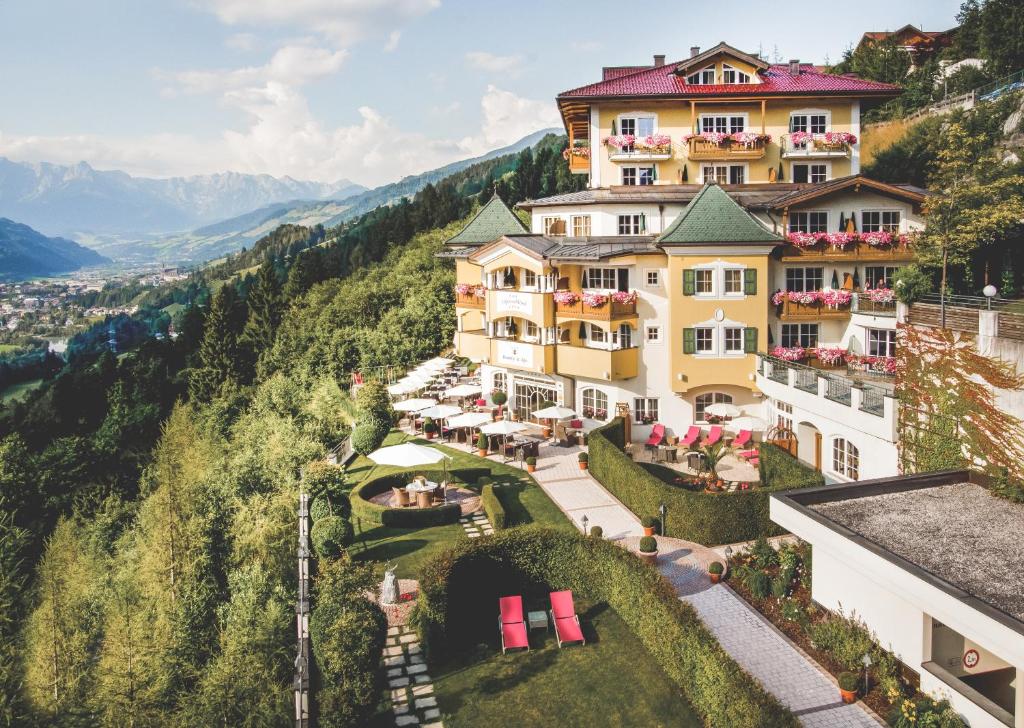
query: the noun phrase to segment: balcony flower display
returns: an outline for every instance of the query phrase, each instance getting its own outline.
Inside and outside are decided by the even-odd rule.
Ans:
[[[798,247],[803,248],[811,247],[822,241],[827,239],[828,234],[819,232],[815,233],[793,232],[789,232],[787,238],[790,242]]]
[[[808,142],[813,140],[813,133],[801,131],[791,132],[789,136],[790,142],[793,147],[804,147]]]
[[[772,295],[771,301],[773,305],[778,306],[782,305],[786,298],[786,292],[779,290]]]
[[[894,237],[892,233],[884,230],[872,232],[862,233],[859,238],[873,247],[886,246],[890,245],[894,242]]]
[[[852,145],[857,143],[857,136],[848,132],[826,132],[820,136],[820,140],[826,145],[836,147]]]
[[[895,357],[883,356],[861,356],[856,358],[856,363],[860,365],[865,371],[869,371],[891,375],[896,374],[897,365]]]
[[[636,291],[617,291],[611,294],[611,300],[616,303],[623,304],[631,304],[635,303],[637,299],[637,295]]]
[[[582,300],[584,305],[591,308],[598,308],[604,306],[609,301],[609,297],[606,294],[586,292],[582,294]]]
[[[771,355],[784,361],[797,362],[801,360],[805,357],[806,353],[805,349],[799,346],[791,347],[776,346],[771,350]]]
[[[837,309],[843,306],[849,305],[852,299],[852,292],[840,289],[830,289],[822,292],[821,297],[822,302],[831,309]]]
[[[650,153],[661,154],[666,154],[671,152],[671,136],[663,134],[654,134],[636,138],[634,144],[636,150]]]
[[[787,291],[787,297],[790,302],[806,305],[811,305],[822,300],[822,293],[819,291]]]
[[[754,146],[759,143],[767,144],[771,142],[771,135],[764,134],[760,134],[753,132],[737,132],[730,135],[731,141],[747,146]]]
[[[729,133],[719,132],[705,131],[698,134],[684,134],[682,140],[685,144],[692,138],[699,138],[717,146],[723,146],[730,138]]]
[[[595,411],[593,407],[584,406],[582,409],[582,414],[584,418],[593,418]]]
[[[837,232],[827,233],[827,242],[834,248],[841,250],[856,242],[857,238],[857,233]]]
[[[847,355],[847,350],[841,347],[818,347],[816,350],[816,356],[821,363],[827,366],[835,366],[843,363]]]
[[[606,145],[619,150],[633,146],[636,141],[636,136],[629,134],[623,135],[614,135],[605,137],[603,141]]]
[[[572,147],[568,147],[562,151],[563,159],[567,160],[571,157],[577,157],[586,159],[590,159],[591,153],[590,145],[588,140],[576,140]]]
[[[469,295],[475,290],[475,286],[471,284],[463,283],[457,283],[455,286],[455,291],[458,295],[462,295],[464,296]]]
[[[890,304],[895,300],[895,294],[893,290],[888,288],[879,288],[875,289],[869,289],[864,291],[864,293],[873,303]]]
[[[573,291],[561,290],[553,293],[553,300],[558,304],[566,306],[572,306],[579,302],[581,296]]]

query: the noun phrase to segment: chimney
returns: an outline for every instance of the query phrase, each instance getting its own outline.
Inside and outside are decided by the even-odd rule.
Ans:
[[[799,59],[789,59],[789,72],[791,76],[800,76],[800,63]]]
[[[661,67],[665,65],[665,60],[666,56],[663,54],[655,54],[653,57],[655,67]]]
[[[697,56],[700,52],[700,46],[692,46],[690,50],[690,57],[692,58]]]

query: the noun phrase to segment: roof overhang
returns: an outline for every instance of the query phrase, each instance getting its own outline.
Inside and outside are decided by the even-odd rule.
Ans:
[[[470,255],[468,259],[472,262],[483,265],[498,257],[510,251],[516,252],[538,261],[545,259],[543,255],[517,242],[514,238],[504,236],[494,241],[481,246]]]
[[[927,198],[926,194],[859,175],[854,175],[849,177],[823,184],[810,186],[806,189],[784,195],[763,205],[764,209],[779,210],[819,199],[852,188],[857,192],[864,188],[878,193],[900,199],[919,206]]]

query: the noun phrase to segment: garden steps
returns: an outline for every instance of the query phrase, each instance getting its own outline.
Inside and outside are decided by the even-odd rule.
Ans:
[[[384,652],[384,667],[387,671],[388,692],[396,726],[421,726],[425,728],[443,728],[432,679],[428,672],[416,632],[407,624],[389,626]]]

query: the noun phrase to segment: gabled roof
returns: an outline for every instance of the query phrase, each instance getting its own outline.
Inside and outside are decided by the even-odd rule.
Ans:
[[[478,245],[491,242],[505,235],[513,235],[529,232],[524,224],[505,204],[496,193],[479,211],[463,230],[445,243],[449,245]]]
[[[761,244],[778,245],[784,242],[782,238],[770,231],[755,219],[715,183],[708,183],[657,240],[659,245],[686,244],[690,245],[717,244]]]
[[[859,190],[862,186],[878,193],[918,204],[926,200],[927,192],[915,186],[890,184],[859,175],[851,175],[804,187],[781,195],[765,203],[764,209],[779,209],[821,198],[842,190],[853,187]]]
[[[762,71],[769,69],[769,64],[757,57],[740,51],[724,42],[721,42],[715,46],[703,52],[689,58],[675,65],[675,73],[685,75],[687,71],[698,66],[703,66],[704,62],[720,53],[727,54],[745,62]]]

